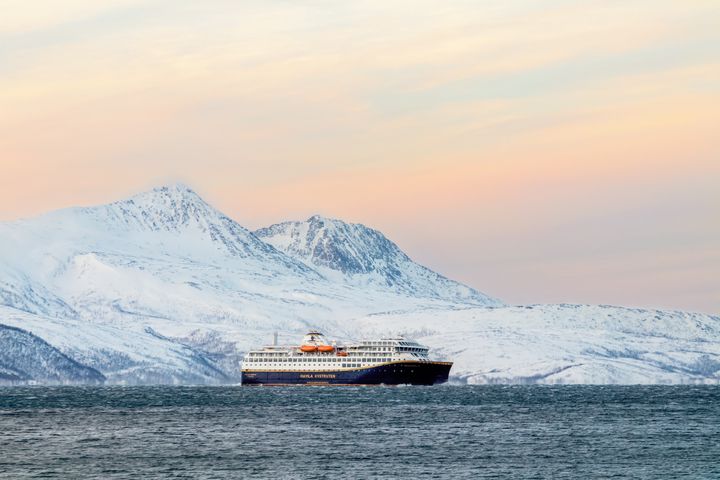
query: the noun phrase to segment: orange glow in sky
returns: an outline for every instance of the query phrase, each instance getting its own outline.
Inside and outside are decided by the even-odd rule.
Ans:
[[[0,220],[10,220],[68,206],[107,203],[159,184],[182,181],[249,229],[318,213],[379,228],[419,262],[510,303],[574,302],[673,308],[720,314],[720,3],[708,0],[584,1],[371,1],[314,3],[263,1],[172,2],[131,0],[40,2],[8,1],[0,19]]]

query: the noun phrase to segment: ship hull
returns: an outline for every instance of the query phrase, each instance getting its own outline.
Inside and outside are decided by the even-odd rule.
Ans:
[[[407,362],[395,362],[366,368],[317,371],[274,371],[254,370],[242,371],[242,385],[337,385],[400,385],[404,384],[415,385],[432,385],[447,382],[452,363],[448,362]]]

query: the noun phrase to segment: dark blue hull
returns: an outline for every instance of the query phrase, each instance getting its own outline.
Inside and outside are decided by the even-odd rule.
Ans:
[[[330,371],[267,371],[255,370],[242,372],[242,385],[391,385],[409,384],[414,385],[432,385],[447,382],[452,363],[446,362],[408,362],[394,362],[373,367]]]

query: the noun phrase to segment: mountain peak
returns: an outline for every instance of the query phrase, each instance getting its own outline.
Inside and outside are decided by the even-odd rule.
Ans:
[[[255,231],[255,235],[277,249],[310,266],[342,273],[349,284],[374,285],[383,289],[390,289],[407,295],[498,306],[500,302],[464,285],[446,278],[412,261],[399,247],[380,232],[361,224],[347,223],[341,220],[315,215],[305,221],[285,222]]]
[[[152,190],[153,192],[170,194],[177,195],[188,195],[192,196],[199,197],[199,196],[191,187],[186,184],[181,182],[175,183],[154,187]]]
[[[182,183],[177,183],[156,187],[126,199],[103,205],[78,209],[86,216],[101,224],[104,229],[125,232],[163,232],[195,240],[211,240],[207,244],[228,252],[235,256],[262,258],[268,260],[271,256],[273,262],[281,263],[295,270],[308,270],[305,265],[280,254],[236,222],[206,202],[190,187]]]
[[[195,227],[204,230],[213,224],[223,221],[226,217],[206,202],[194,191],[183,184],[180,183],[156,187],[151,190],[140,193],[129,198],[106,205],[87,209],[101,215],[105,214],[115,222],[142,228],[144,230],[164,231],[173,231]]]
[[[177,207],[183,204],[193,203],[198,204],[212,208],[194,190],[185,184],[181,183],[176,183],[155,187],[150,190],[138,194],[126,200],[122,200],[114,203],[128,202],[149,203],[159,203]]]
[[[307,219],[305,223],[312,225],[318,228],[327,228],[331,227],[340,228],[347,225],[357,225],[355,224],[351,224],[342,220],[334,218],[324,216],[319,214],[315,214]],[[364,228],[368,228],[363,225],[358,225]],[[285,222],[288,223],[293,223],[291,222]]]
[[[397,247],[380,233],[360,224],[352,224],[318,215],[313,215],[305,221],[285,222],[258,230],[254,233],[260,238],[286,253],[318,266],[340,271],[347,274],[369,273],[373,271],[373,253],[376,257],[379,250],[392,250],[404,256]]]

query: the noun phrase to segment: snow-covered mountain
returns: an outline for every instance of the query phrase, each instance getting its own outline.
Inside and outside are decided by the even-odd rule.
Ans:
[[[320,329],[341,340],[400,332],[416,337],[456,364],[452,372],[457,380],[469,382],[590,382],[611,383],[720,381],[718,316],[591,306],[560,306],[504,307],[499,301],[417,265],[381,233],[359,225],[319,218],[277,225],[252,233],[211,206],[185,185],[175,185],[152,190],[126,200],[96,207],[64,209],[35,218],[0,224],[0,381],[93,382],[103,376],[109,383],[236,383],[242,352],[268,341],[276,330],[282,341],[293,342],[308,329]]]
[[[6,307],[0,307],[0,323],[3,328],[22,328],[24,332],[43,339],[64,355],[86,368],[102,373],[103,379],[110,383],[142,384],[153,383],[182,384],[186,383],[209,384],[225,383],[234,379],[233,375],[228,375],[203,352],[184,343],[165,338],[147,326],[135,328],[131,325],[123,326],[95,323],[84,320],[51,318],[31,314]],[[4,345],[0,342],[0,349],[4,349],[7,355],[15,359],[15,369],[25,371],[29,380],[44,381],[51,379],[55,383],[82,381],[73,370],[53,368],[55,352],[35,348],[34,344],[16,343],[11,337]],[[9,360],[0,358],[0,367]],[[45,369],[56,373],[52,377]],[[13,349],[7,347],[14,343]]]
[[[406,335],[435,348],[435,353],[455,362],[452,373],[460,382],[475,384],[510,383],[550,383],[638,384],[720,383],[720,317],[694,313],[626,308],[610,306],[572,305],[561,304],[520,306],[491,309],[470,307],[466,308],[398,312],[370,315],[356,322],[363,335],[369,336],[389,332]]]
[[[330,277],[339,278],[332,273],[341,273],[339,277],[352,285],[364,287],[372,286],[384,289],[390,289],[401,294],[489,306],[501,306],[501,302],[465,285],[458,283],[414,262],[395,244],[378,231],[359,224],[353,224],[316,215],[305,221],[285,222],[254,231],[258,237],[281,251]]]
[[[236,380],[241,352],[268,339],[273,330],[301,333],[309,328],[322,328],[338,336],[351,337],[352,327],[344,321],[379,309],[451,306],[457,302],[419,295],[399,294],[388,288],[363,288],[330,279],[312,267],[276,249],[212,207],[184,184],[155,189],[109,205],[61,210],[30,219],[0,224],[0,306],[0,323],[28,330],[87,365],[97,368],[111,381],[140,382],[215,382]]]

